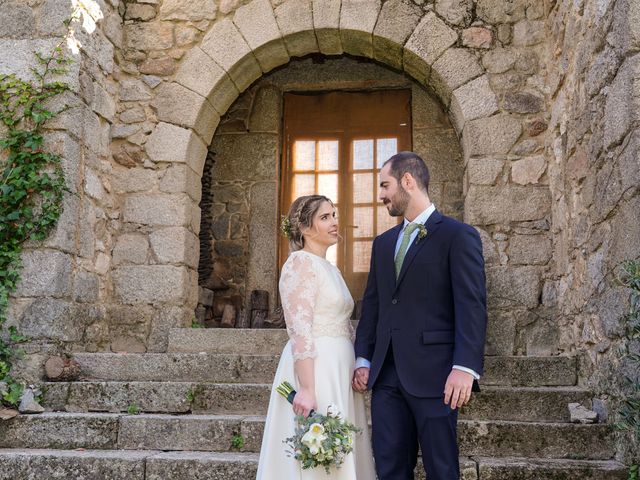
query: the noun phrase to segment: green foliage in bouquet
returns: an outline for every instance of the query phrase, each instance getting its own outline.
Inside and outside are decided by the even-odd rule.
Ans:
[[[323,466],[328,474],[332,466],[339,468],[348,454],[352,452],[355,434],[361,431],[352,424],[343,420],[338,414],[328,409],[326,416],[316,412],[308,417],[297,416],[295,434],[291,437],[285,439],[285,443],[292,449],[290,453],[294,458],[300,462],[303,469],[308,469]]]
[[[58,220],[62,210],[62,201],[65,188],[60,156],[47,151],[44,145],[43,131],[45,123],[65,109],[50,111],[47,107],[47,101],[70,89],[68,84],[50,79],[66,73],[70,62],[59,44],[49,56],[37,54],[38,68],[32,69],[35,80],[23,80],[12,74],[0,74],[0,176],[0,334],[0,381],[8,385],[7,391],[0,397],[0,404],[15,406],[21,394],[21,387],[10,375],[12,364],[22,353],[14,345],[26,341],[13,326],[3,333],[10,295],[17,288],[20,276],[22,247],[28,241],[39,241],[45,239]]]
[[[308,417],[296,416],[296,425],[295,434],[283,441],[292,449],[288,453],[301,463],[302,469],[308,469],[322,466],[328,474],[332,466],[339,468],[348,454],[352,452],[353,448],[354,436],[361,431],[352,424],[342,419],[339,414],[329,407],[326,416],[313,411]],[[292,404],[296,392],[291,384],[285,381],[276,387],[276,391]]]

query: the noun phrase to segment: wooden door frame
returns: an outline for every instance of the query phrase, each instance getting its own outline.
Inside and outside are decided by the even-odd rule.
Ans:
[[[390,88],[386,89],[348,91],[344,90],[337,91],[333,90],[306,92],[292,91],[284,93],[283,104],[282,151],[280,178],[279,218],[286,214],[291,200],[291,181],[293,170],[293,156],[292,151],[294,140],[312,140],[316,141],[334,139],[340,142],[340,162],[338,170],[339,179],[338,186],[338,204],[341,211],[341,229],[345,236],[354,233],[347,230],[348,226],[353,224],[353,200],[348,198],[351,189],[345,179],[353,174],[352,141],[359,139],[374,139],[374,152],[377,147],[375,138],[398,137],[398,150],[411,150],[412,141],[411,90],[406,88]],[[354,121],[365,122],[361,125],[346,126],[351,119],[346,119],[345,123],[334,129],[324,127],[322,121],[312,118],[302,124],[298,118],[297,124],[292,125],[288,107],[292,104],[287,100],[294,97],[303,101],[301,97],[313,103],[312,97],[325,96],[330,94],[363,94],[368,96],[378,94],[395,94],[400,98],[405,97],[409,108],[405,114],[408,119],[408,124],[399,123],[406,117],[390,115],[379,122],[371,122],[369,117],[363,115]],[[278,241],[278,275],[289,253],[287,242]],[[343,262],[346,267],[348,241],[346,237],[338,249],[338,263]],[[373,203],[377,204],[377,181],[374,181]],[[374,172],[378,169],[377,157],[374,153]],[[377,231],[373,230],[373,239],[377,235]],[[374,228],[378,224],[375,218]]]

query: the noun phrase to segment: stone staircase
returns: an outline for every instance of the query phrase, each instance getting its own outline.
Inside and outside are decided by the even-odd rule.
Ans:
[[[75,354],[83,372],[83,381],[45,384],[44,404],[48,411],[40,415],[25,415],[0,423],[0,479],[118,479],[137,480],[148,479],[253,480],[255,475],[272,378],[287,335],[282,330],[178,329],[171,331],[168,354]],[[578,425],[569,423],[567,403],[578,402],[590,408],[590,392],[576,386],[576,361],[568,357],[487,357],[482,392],[463,410],[459,424],[462,476],[463,480],[627,479],[625,467],[612,459],[615,455],[610,425]],[[240,437],[245,441],[241,448],[237,443]]]

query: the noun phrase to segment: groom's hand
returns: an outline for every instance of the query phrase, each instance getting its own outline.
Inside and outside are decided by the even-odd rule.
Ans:
[[[367,389],[369,374],[370,369],[365,367],[360,367],[355,370],[352,382],[353,389],[360,393],[364,393]]]
[[[447,379],[444,392],[444,400],[445,404],[450,405],[451,409],[455,409],[464,405],[470,400],[472,387],[474,378],[471,374],[457,369],[453,369]]]

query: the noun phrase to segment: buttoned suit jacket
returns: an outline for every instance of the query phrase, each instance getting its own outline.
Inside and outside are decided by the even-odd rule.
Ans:
[[[481,240],[475,228],[443,215],[436,210],[429,217],[425,225],[427,233],[422,239],[419,234],[408,249],[399,275],[396,280],[394,259],[397,240],[403,225],[399,225],[378,236],[373,242],[369,276],[363,299],[362,311],[356,334],[355,354],[371,361],[368,388],[373,388],[391,345],[397,374],[404,389],[412,395],[425,398],[442,398],[446,381],[454,365],[470,368],[479,374],[483,373],[484,348],[487,322],[485,274]]]

